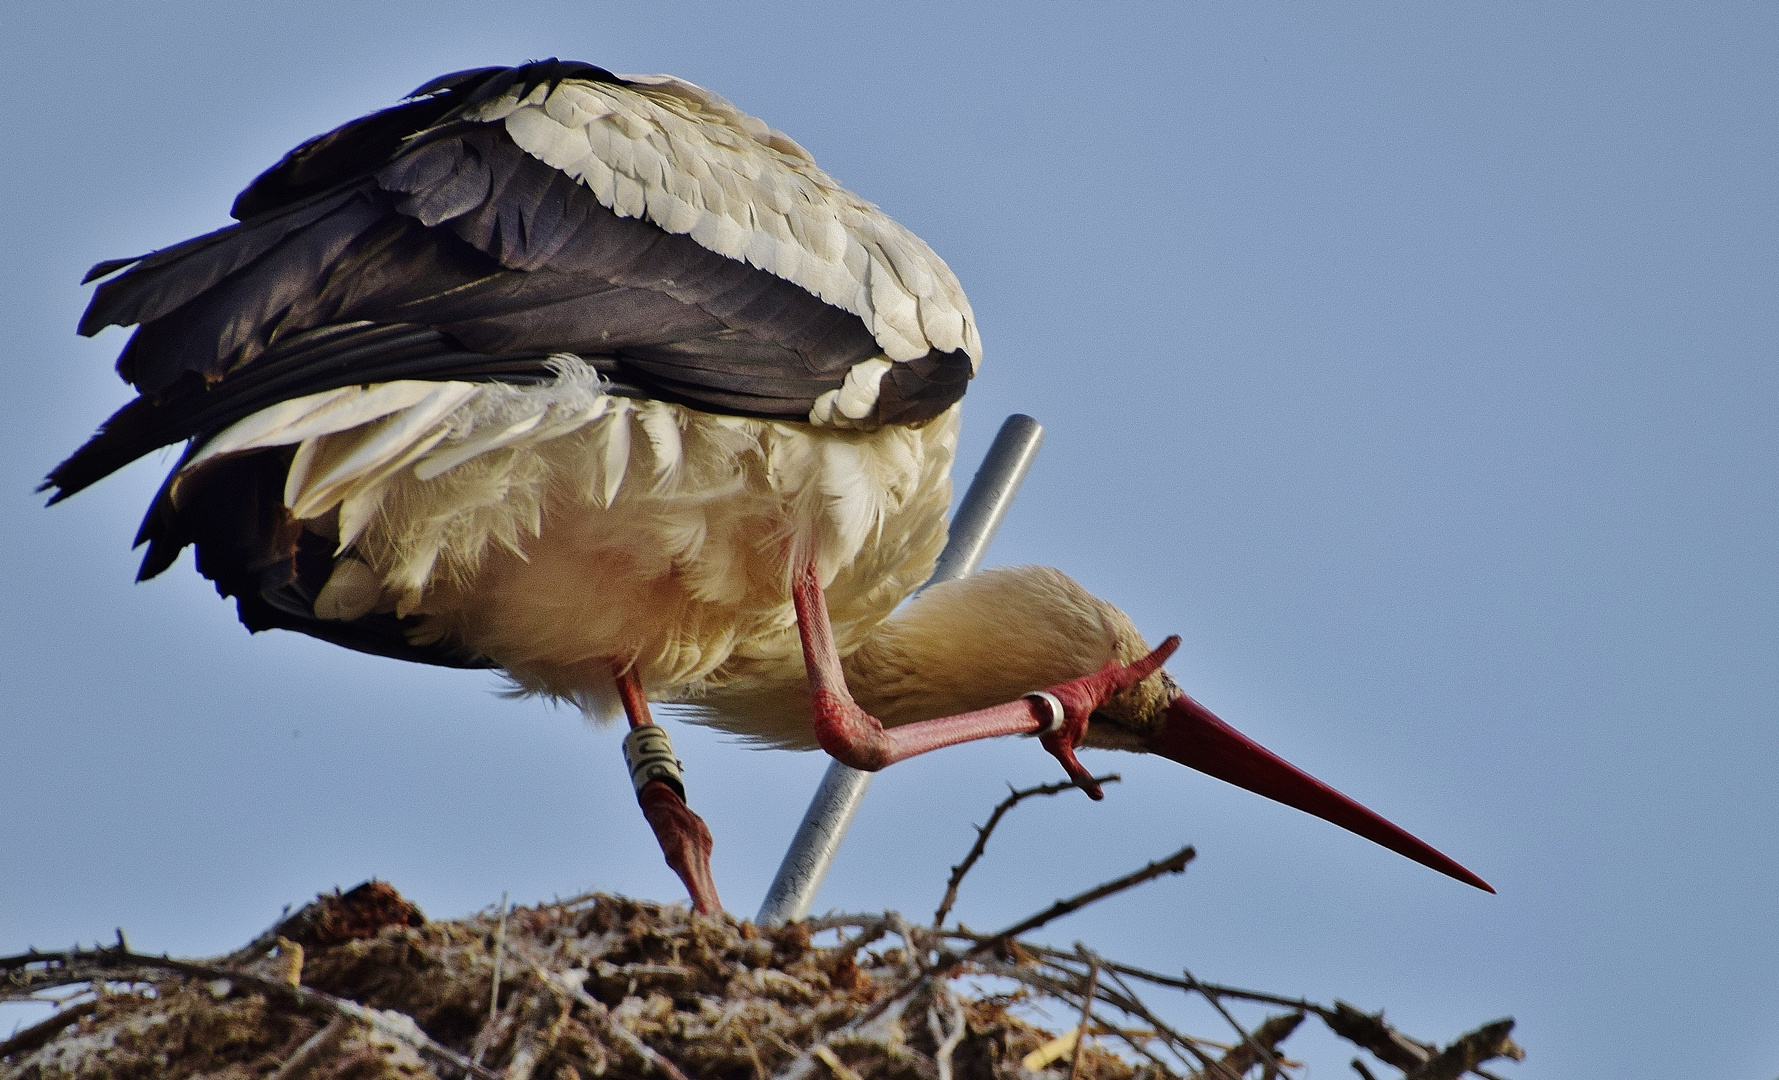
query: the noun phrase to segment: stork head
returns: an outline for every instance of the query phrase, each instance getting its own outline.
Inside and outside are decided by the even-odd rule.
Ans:
[[[1111,660],[1134,665],[1151,651],[1128,617],[1058,571],[1040,566],[990,570],[929,589],[886,624],[883,634],[849,659],[848,666],[880,666],[920,675],[921,697],[886,695],[860,703],[895,722],[980,708],[1099,670]],[[1483,879],[1390,821],[1304,772],[1235,730],[1181,690],[1158,665],[1153,673],[1107,699],[1092,715],[1081,746],[1152,753],[1319,817],[1465,883],[1494,892]],[[873,679],[862,671],[852,685],[908,687],[913,679]]]

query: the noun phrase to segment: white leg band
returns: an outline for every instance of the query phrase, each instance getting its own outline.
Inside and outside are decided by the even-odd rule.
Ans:
[[[668,733],[660,725],[650,724],[630,730],[624,740],[623,749],[635,789],[639,795],[648,782],[659,780],[664,782],[684,799],[685,795],[680,769]]]
[[[1048,711],[1048,717],[1036,732],[1031,732],[1032,736],[1041,736],[1054,733],[1061,728],[1066,717],[1066,710],[1060,699],[1045,690],[1024,695],[1024,699],[1041,703]]]

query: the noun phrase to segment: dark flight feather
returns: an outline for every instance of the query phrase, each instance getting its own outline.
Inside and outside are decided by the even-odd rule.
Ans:
[[[87,279],[104,278],[79,326],[88,336],[109,325],[137,325],[117,368],[141,392],[45,481],[57,501],[161,446],[208,437],[248,415],[284,400],[349,385],[403,379],[538,382],[552,378],[551,354],[579,354],[623,393],[724,413],[802,422],[818,396],[841,386],[849,367],[880,353],[867,323],[787,280],[605,207],[585,186],[516,147],[502,125],[462,119],[477,104],[568,78],[620,82],[601,67],[550,60],[515,68],[476,69],[432,80],[405,102],[310,139],[253,181],[233,205],[239,223],[138,258],[99,263]],[[197,544],[199,569],[238,601],[242,621],[254,629],[282,626],[379,654],[457,665],[481,663],[442,646],[412,646],[395,616],[372,616],[347,624],[316,621],[310,605],[332,566],[280,502],[290,449],[234,455],[183,480],[177,508],[164,487],[143,524],[144,578],[163,571],[187,544]],[[892,367],[880,391],[880,419],[890,424],[932,419],[961,397],[973,368],[965,353],[933,353]]]

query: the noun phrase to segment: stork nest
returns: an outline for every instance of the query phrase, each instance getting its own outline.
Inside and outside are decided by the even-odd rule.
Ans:
[[[1412,1080],[1453,1080],[1497,1057],[1519,1058],[1508,1019],[1488,1024],[1441,1047],[1406,1037],[1377,1014],[1143,971],[1079,948],[1069,953],[1021,941],[1018,935],[1118,890],[1185,867],[1193,852],[1187,850],[1053,907],[995,935],[950,928],[912,926],[897,915],[833,916],[772,928],[654,903],[597,894],[529,908],[496,908],[454,921],[430,921],[385,882],[324,895],[230,955],[195,962],[135,953],[119,933],[116,946],[0,957],[0,1001],[54,1001],[56,1013],[0,1043],[0,1080],[185,1080],[395,1080],[399,1078],[551,1080],[1134,1080],[1273,1078],[1299,1071],[1281,1045],[1308,1015],[1372,1056],[1352,1061],[1363,1080],[1388,1065]],[[1215,1040],[1177,1032],[1144,1003],[1135,986],[1150,994],[1187,992],[1208,1001],[1229,1026]],[[1274,1014],[1243,1027],[1227,1006]],[[953,873],[951,894],[988,836],[985,828],[973,854]]]

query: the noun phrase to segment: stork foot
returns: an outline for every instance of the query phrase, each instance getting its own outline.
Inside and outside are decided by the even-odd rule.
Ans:
[[[709,856],[713,845],[710,831],[702,819],[688,807],[678,792],[662,781],[649,781],[638,794],[638,801],[657,838],[667,863],[681,879],[690,894],[694,911],[701,914],[716,914],[722,910],[710,869]]]
[[[1059,761],[1072,781],[1093,800],[1103,799],[1104,793],[1091,774],[1077,759],[1075,750],[1084,739],[1092,713],[1113,696],[1147,678],[1160,668],[1179,646],[1181,639],[1175,634],[1144,657],[1129,665],[1113,661],[1097,672],[1050,688],[1033,698],[1043,700],[1051,715],[1050,722],[1039,734],[1040,744]]]

